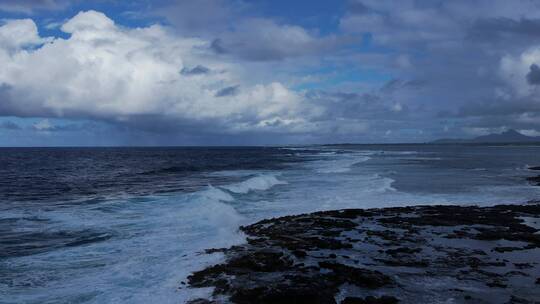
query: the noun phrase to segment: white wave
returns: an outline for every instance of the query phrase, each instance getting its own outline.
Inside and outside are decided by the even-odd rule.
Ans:
[[[283,184],[287,184],[287,182],[278,179],[275,175],[271,174],[260,174],[260,175],[250,178],[249,179],[239,183],[225,186],[221,186],[221,188],[225,189],[234,193],[245,194],[255,190],[260,191],[267,190],[277,185]]]
[[[204,199],[210,201],[216,201],[229,202],[234,201],[234,198],[229,194],[221,190],[210,185],[209,184],[208,189],[196,193],[196,194],[200,199]]]
[[[395,181],[396,180],[386,177],[382,177],[378,176],[381,184],[377,187],[376,187],[374,191],[377,192],[390,192],[388,191],[394,192],[398,190],[396,189],[392,186]]]
[[[333,151],[330,151],[326,152],[322,152],[316,154],[319,156],[332,156],[337,154],[337,152]]]
[[[209,295],[211,291],[203,289],[178,289],[191,272],[222,261],[222,254],[205,255],[199,253],[207,248],[227,247],[243,242],[246,237],[237,230],[247,220],[229,203],[235,199],[229,193],[212,185],[203,190],[187,194],[183,193],[140,200],[133,199],[109,203],[123,208],[96,208],[91,205],[74,206],[75,210],[70,209],[41,212],[40,217],[55,221],[49,228],[55,231],[77,231],[85,229],[110,232],[114,237],[106,241],[91,243],[84,246],[68,247],[36,255],[11,258],[10,267],[21,270],[24,275],[14,278],[14,284],[28,286],[23,289],[15,290],[2,300],[15,303],[35,303],[54,302],[58,299],[71,303],[78,303],[84,298],[84,303],[184,303],[193,298]],[[5,290],[0,283],[0,294]]]
[[[282,150],[297,151],[318,151],[319,149],[311,147],[282,147],[278,149]]]
[[[438,157],[405,157],[401,159],[410,160],[442,160],[442,158]]]
[[[419,152],[415,151],[385,151],[385,154],[389,154],[404,155],[412,155],[419,154]]]
[[[342,173],[350,171],[353,165],[372,159],[368,156],[356,155],[358,156],[344,155],[345,156],[340,156],[336,158],[332,158],[325,160],[316,161],[312,162],[312,167],[313,165],[315,171],[319,173],[326,173],[324,174],[333,173]]]

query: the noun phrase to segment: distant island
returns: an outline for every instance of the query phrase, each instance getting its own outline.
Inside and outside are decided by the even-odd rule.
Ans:
[[[522,134],[515,130],[511,129],[502,133],[496,134],[492,134],[481,136],[476,137],[471,139],[441,139],[430,142],[430,143],[435,144],[444,144],[467,143],[473,143],[477,144],[486,143],[540,143],[540,137],[536,137],[528,136]]]

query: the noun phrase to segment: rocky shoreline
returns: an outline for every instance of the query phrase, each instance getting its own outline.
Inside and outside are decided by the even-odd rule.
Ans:
[[[462,206],[422,206],[363,210],[355,209],[319,212],[265,220],[240,228],[247,236],[247,244],[224,249],[209,249],[206,253],[224,252],[226,262],[193,273],[182,288],[213,287],[212,299],[194,299],[190,304],[217,303],[340,303],[344,304],[365,303],[540,303],[540,201],[520,205],[501,205],[490,207]]]

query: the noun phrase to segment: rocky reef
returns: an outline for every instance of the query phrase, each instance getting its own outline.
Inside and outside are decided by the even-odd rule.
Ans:
[[[501,205],[490,207],[462,206],[424,206],[362,210],[358,209],[319,212],[265,220],[240,228],[247,236],[247,244],[228,248],[207,250],[206,254],[223,252],[226,258],[225,262],[194,273],[188,279],[186,288],[213,287],[212,299],[194,299],[190,304],[217,303],[254,303],[267,304],[308,303],[312,304],[333,303],[540,303],[540,201],[520,205]]]
[[[529,182],[538,186],[540,186],[540,175],[535,176],[527,177],[527,179]],[[540,171],[540,166],[536,166],[534,167],[530,167],[527,169],[534,171]]]

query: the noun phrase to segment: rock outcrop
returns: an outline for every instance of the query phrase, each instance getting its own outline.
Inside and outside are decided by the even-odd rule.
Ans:
[[[538,284],[540,273],[540,203],[530,203],[521,205],[502,205],[490,207],[460,206],[425,206],[361,210],[357,209],[319,212],[264,220],[242,228],[248,237],[246,244],[225,249],[210,249],[207,253],[223,252],[226,258],[225,262],[194,273],[188,278],[189,288],[213,287],[213,299],[196,299],[190,303],[257,303],[262,304],[315,303],[441,303],[447,301],[454,303],[538,303],[540,299]]]

